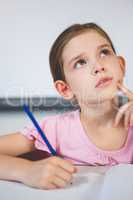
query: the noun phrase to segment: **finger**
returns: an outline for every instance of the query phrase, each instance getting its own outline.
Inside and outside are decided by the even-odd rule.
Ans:
[[[130,126],[133,126],[133,112],[131,112],[130,117]]]
[[[116,127],[119,123],[123,115],[123,112],[122,114],[119,110],[117,114],[118,115],[116,115],[114,123],[114,127]]]
[[[46,186],[42,188],[39,189],[56,189],[56,185],[51,183],[48,183],[47,186]]]
[[[70,173],[74,173],[76,170],[76,168],[71,162],[58,157],[56,160],[53,160],[53,164],[58,165],[64,169],[65,170],[69,172]]]
[[[56,185],[53,183],[49,181],[50,182],[48,182],[44,180],[43,182],[42,180],[38,188],[41,189],[49,189],[47,190],[52,189],[56,189]]]
[[[62,188],[66,186],[67,184],[67,182],[57,176],[54,176],[52,182],[57,188]]]
[[[72,179],[72,174],[66,171],[67,170],[62,170],[64,169],[59,167],[58,168],[55,173],[55,175],[67,182],[70,182]]]
[[[118,85],[117,85],[120,90],[130,99],[128,100],[133,100],[133,92],[132,92],[123,85],[118,82]]]
[[[128,128],[130,121],[130,110],[127,110],[124,117],[124,124],[125,128]]]
[[[114,123],[114,126],[117,126],[119,123],[122,117],[126,111],[129,107],[131,103],[130,102],[121,107],[116,115]]]

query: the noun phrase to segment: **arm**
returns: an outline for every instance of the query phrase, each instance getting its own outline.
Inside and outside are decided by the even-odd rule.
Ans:
[[[33,151],[35,149],[34,145],[34,141],[31,141],[22,135],[18,133],[8,135],[0,137],[0,179],[22,181],[22,178],[25,172],[28,168],[30,166],[31,162],[27,160],[19,158],[14,157],[16,156],[27,152]]]
[[[31,161],[20,158],[14,157],[27,152],[32,151],[35,149],[34,145],[34,141],[30,141],[24,136],[18,133],[14,134],[0,137],[0,179],[8,180],[12,180],[19,181],[29,186],[44,189],[52,189],[61,187],[65,187],[67,183],[71,181],[72,177],[72,174],[76,172],[76,168],[73,166],[71,162],[65,160],[58,157],[52,157],[38,161]]]
[[[0,136],[0,154],[4,154],[12,156],[17,156],[22,154],[25,153],[35,150],[34,143],[35,142],[26,138],[26,137],[19,133],[15,133],[13,134],[2,136]]]

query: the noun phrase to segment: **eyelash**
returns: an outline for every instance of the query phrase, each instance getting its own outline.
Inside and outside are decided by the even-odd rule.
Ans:
[[[104,52],[104,54],[109,55],[111,53],[109,49],[103,49],[99,52],[102,53]]]
[[[77,63],[78,64],[82,65],[87,64],[88,60],[89,59],[81,58],[74,64],[74,68],[76,68]],[[108,49],[102,49],[100,52],[100,54],[103,53],[106,55],[110,55],[111,53],[112,52]]]
[[[82,65],[87,64],[87,59],[81,58],[83,59],[80,59],[74,64],[74,68],[76,68],[77,63],[78,64]]]

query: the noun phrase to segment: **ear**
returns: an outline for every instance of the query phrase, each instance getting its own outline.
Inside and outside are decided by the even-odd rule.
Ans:
[[[125,76],[126,66],[125,68],[126,63],[125,65],[125,60],[122,56],[118,56],[118,60],[122,71],[123,73],[123,77]]]
[[[74,95],[71,89],[68,84],[61,80],[58,80],[54,82],[54,85],[59,94],[65,99],[68,100],[72,99]]]

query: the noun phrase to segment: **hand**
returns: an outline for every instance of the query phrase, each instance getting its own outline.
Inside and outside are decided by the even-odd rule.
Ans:
[[[119,110],[115,118],[114,124],[115,128],[120,122],[120,121],[124,115],[124,125],[127,130],[129,126],[133,126],[133,92],[129,91],[125,86],[120,84],[119,82],[118,84],[118,88],[128,97],[129,101],[129,102],[122,106]]]
[[[43,189],[49,189],[62,188],[66,186],[70,181],[71,183],[73,173],[77,172],[76,171],[76,168],[71,162],[58,157],[49,157],[51,158],[44,159],[40,161],[33,161],[30,167],[27,171],[24,177],[23,182],[25,184],[32,187]]]

